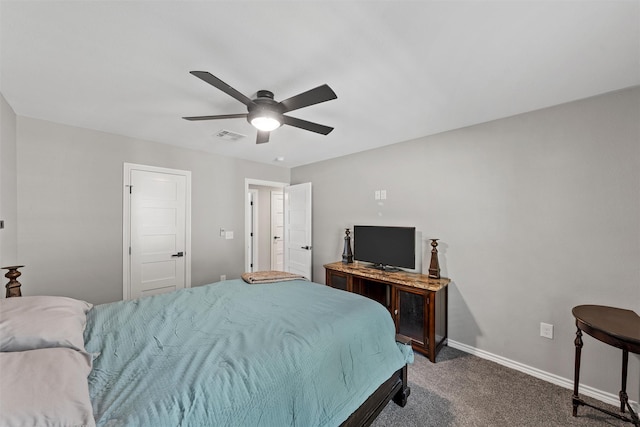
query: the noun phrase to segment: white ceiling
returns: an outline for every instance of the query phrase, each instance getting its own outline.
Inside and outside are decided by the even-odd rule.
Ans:
[[[2,1],[0,9],[1,37],[0,91],[18,115],[31,117],[255,161],[292,167],[508,116],[640,84],[640,1],[245,1]],[[244,119],[198,122],[182,121],[181,116],[245,113],[246,106],[188,73],[192,70],[208,71],[251,98],[260,89],[270,89],[279,101],[327,82],[335,90],[339,99],[291,112],[292,116],[335,127],[328,137],[287,126],[274,131],[268,144],[255,145],[255,131]],[[234,142],[214,137],[221,128],[241,133],[248,137]]]

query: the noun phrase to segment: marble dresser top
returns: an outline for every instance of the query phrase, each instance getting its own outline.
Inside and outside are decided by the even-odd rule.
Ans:
[[[342,272],[376,280],[393,283],[416,288],[425,289],[433,291],[437,291],[450,284],[450,278],[440,278],[438,279],[430,278],[426,275],[416,273],[412,273],[403,271],[393,272],[384,271],[372,268],[367,265],[361,264],[357,262],[346,264],[341,262],[337,262],[324,265],[325,269]]]

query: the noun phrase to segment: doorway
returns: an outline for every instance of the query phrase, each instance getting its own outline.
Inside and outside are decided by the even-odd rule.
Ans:
[[[291,185],[284,183],[245,179],[245,198],[246,202],[245,217],[245,271],[278,270],[300,274],[311,280],[312,271],[311,214],[311,183]],[[258,191],[257,206],[251,204],[250,191]],[[253,213],[258,216],[257,223],[254,228]],[[257,246],[258,256],[252,256]],[[258,262],[253,264],[250,260],[258,258]]]
[[[277,214],[284,211],[283,199],[273,195],[283,194],[283,188],[289,184],[286,183],[249,179],[245,179],[245,198],[246,202],[245,217],[245,272],[268,270],[282,270],[282,266],[278,267],[278,263],[273,261],[278,259],[277,248],[283,246],[274,244],[274,242],[282,241],[282,233],[278,233],[278,222],[283,220],[283,216]]]

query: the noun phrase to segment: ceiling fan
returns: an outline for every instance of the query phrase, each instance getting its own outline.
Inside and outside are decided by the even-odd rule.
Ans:
[[[333,90],[326,84],[322,85],[279,102],[275,101],[273,93],[267,90],[258,90],[256,99],[250,99],[218,78],[205,71],[191,71],[190,73],[224,92],[247,106],[248,113],[186,117],[182,119],[193,121],[238,118],[246,118],[248,122],[258,129],[256,144],[269,142],[270,132],[284,124],[325,135],[329,134],[334,128],[285,115],[284,113],[338,98]]]

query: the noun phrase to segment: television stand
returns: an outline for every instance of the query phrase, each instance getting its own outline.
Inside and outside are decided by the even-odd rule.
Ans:
[[[430,278],[426,275],[402,271],[392,272],[377,269],[368,264],[336,262],[324,265],[326,273],[326,285],[365,296],[378,302],[388,308],[396,327],[396,332],[411,338],[412,348],[428,357],[430,361],[435,363],[437,353],[446,342],[447,334],[448,286],[450,278]]]

